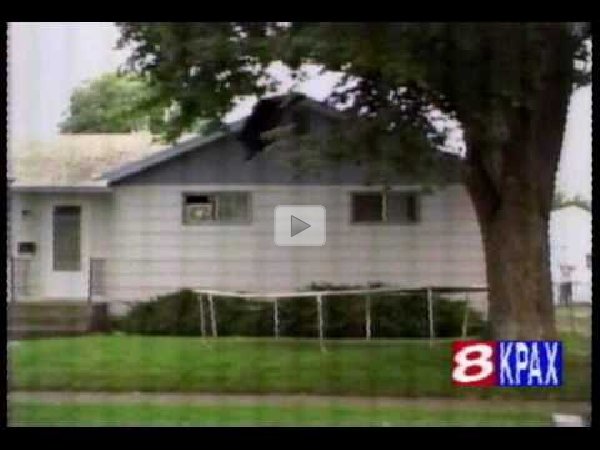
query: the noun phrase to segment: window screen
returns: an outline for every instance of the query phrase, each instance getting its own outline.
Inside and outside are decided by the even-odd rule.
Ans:
[[[387,220],[391,223],[416,223],[419,219],[419,208],[417,195],[413,193],[387,193]]]
[[[77,271],[81,270],[81,208],[78,206],[59,206],[54,209],[53,224],[53,268],[57,271]]]
[[[250,220],[249,201],[249,195],[244,192],[228,192],[226,193],[221,193],[217,195],[217,218],[221,221],[227,221],[242,222]]]

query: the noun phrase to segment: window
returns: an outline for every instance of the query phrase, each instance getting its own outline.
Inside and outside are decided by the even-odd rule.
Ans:
[[[356,223],[386,223],[403,224],[416,223],[420,220],[419,211],[420,208],[418,194],[411,192],[389,192],[384,194],[375,192],[355,193],[352,196],[352,221]]]
[[[586,254],[586,265],[588,269],[591,269],[592,267],[592,261],[591,254]]]
[[[387,194],[387,218],[389,223],[414,223],[418,222],[419,218],[418,216],[419,212],[417,195],[414,193],[399,193],[395,192]]]
[[[213,193],[194,193],[184,194],[183,201],[183,225],[197,225],[215,223],[249,223],[251,219],[250,210],[250,202],[249,193],[245,192],[217,192]]]
[[[21,255],[31,255],[35,254],[36,250],[36,244],[33,242],[19,242],[18,245],[18,253]]]
[[[354,222],[381,222],[383,218],[383,196],[378,193],[362,193],[353,195],[352,208],[353,208],[352,217]]]
[[[81,253],[80,236],[81,208],[78,206],[58,206],[54,208],[53,219],[53,267],[55,271],[77,271],[81,270]]]

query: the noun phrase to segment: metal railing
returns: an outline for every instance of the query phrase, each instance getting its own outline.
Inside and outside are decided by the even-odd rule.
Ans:
[[[365,339],[370,340],[372,335],[371,324],[371,296],[426,294],[427,308],[427,317],[429,332],[429,341],[432,346],[435,336],[433,294],[464,294],[466,302],[462,326],[462,334],[466,335],[468,322],[469,300],[469,293],[483,293],[488,291],[487,286],[451,287],[429,286],[414,288],[381,288],[313,291],[277,292],[243,292],[212,290],[195,290],[202,296],[200,302],[200,311],[202,336],[206,336],[206,328],[204,313],[203,296],[207,301],[209,310],[210,332],[213,337],[218,337],[218,333],[215,302],[215,297],[229,297],[245,299],[258,299],[271,300],[273,304],[273,321],[274,327],[273,334],[275,338],[279,337],[279,312],[278,303],[280,299],[308,297],[315,299],[317,310],[317,324],[318,334],[321,350],[325,352],[324,339],[324,327],[323,304],[327,297],[354,295],[364,296],[365,306]]]
[[[555,305],[563,306],[567,306],[571,304],[583,304],[587,303],[590,304],[592,299],[592,283],[590,282],[570,281],[572,282],[554,282],[552,287],[553,291],[553,300]]]
[[[31,258],[23,257],[13,257],[10,258],[11,280],[11,301],[17,301],[19,298],[32,295],[32,262]]]
[[[90,258],[89,262],[88,295],[88,301],[92,302],[95,297],[104,297],[106,294],[106,258]]]

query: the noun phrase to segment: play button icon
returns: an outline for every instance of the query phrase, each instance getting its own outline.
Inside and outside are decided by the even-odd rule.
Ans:
[[[291,218],[291,237],[293,237],[302,232],[310,227],[311,227],[311,225],[292,215]]]
[[[275,208],[274,221],[274,236],[275,244],[279,246],[321,246],[325,244],[325,208],[321,205],[279,205]]]

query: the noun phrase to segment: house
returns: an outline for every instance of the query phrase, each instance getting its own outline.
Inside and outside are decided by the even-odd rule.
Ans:
[[[246,291],[300,290],[313,282],[359,285],[376,282],[403,287],[444,286],[481,286],[486,284],[484,257],[478,223],[467,192],[459,180],[460,159],[441,155],[449,160],[448,185],[431,192],[398,176],[387,191],[365,184],[365,168],[354,164],[326,165],[316,173],[300,173],[276,152],[262,151],[257,135],[273,117],[272,111],[283,111],[280,120],[288,120],[292,106],[273,108],[273,102],[262,101],[249,118],[208,136],[196,136],[165,148],[153,148],[149,139],[137,137],[136,146],[123,137],[106,137],[114,143],[91,146],[81,136],[61,136],[62,142],[51,153],[38,148],[35,158],[15,152],[16,181],[11,189],[15,286],[18,301],[67,299],[109,303],[114,306],[143,300],[184,287]],[[318,247],[282,247],[274,244],[274,208],[279,205],[322,205],[326,210],[326,244]],[[310,99],[302,99],[292,105],[318,133],[325,129],[337,113]],[[70,141],[79,140],[72,151],[62,151]]]
[[[556,304],[581,303],[591,302],[592,296],[592,241],[591,212],[583,207],[575,204],[571,204],[552,211],[549,228],[551,259],[551,269],[554,301]]]

